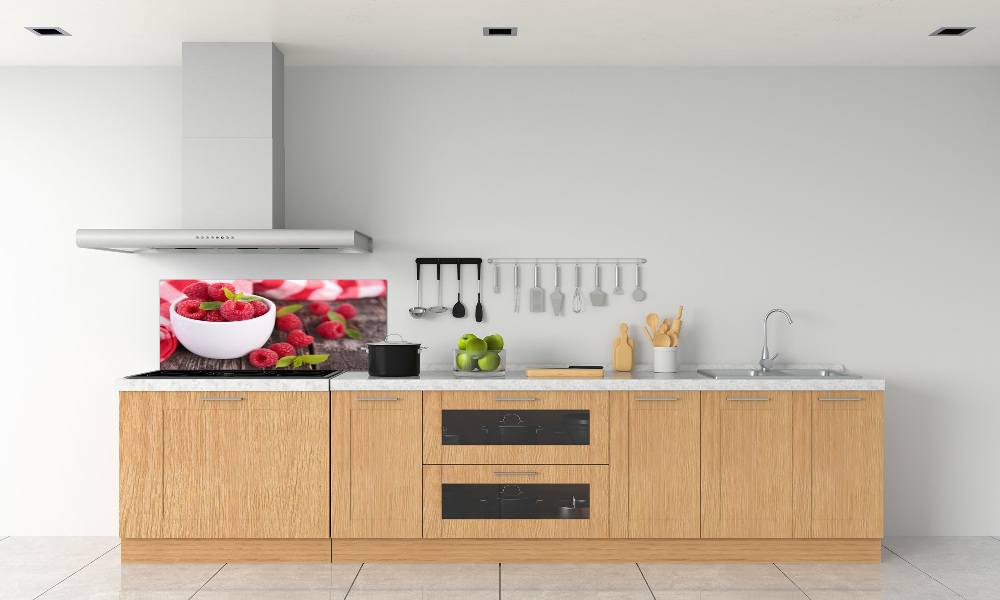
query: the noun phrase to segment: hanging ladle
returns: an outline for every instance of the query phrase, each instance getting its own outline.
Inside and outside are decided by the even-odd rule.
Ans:
[[[409,311],[412,317],[417,318],[423,317],[427,310],[421,306],[422,302],[422,290],[420,280],[420,271],[421,265],[417,262],[417,273],[418,297],[417,306],[410,308]]]
[[[449,309],[442,304],[442,292],[441,269],[441,264],[437,263],[437,276],[438,296],[437,305],[429,308],[428,310],[434,313],[443,313],[448,312]]]

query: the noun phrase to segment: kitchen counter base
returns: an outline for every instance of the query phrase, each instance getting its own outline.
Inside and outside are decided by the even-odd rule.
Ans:
[[[770,562],[793,563],[879,563],[881,559],[881,539],[870,539],[333,539],[122,539],[122,563],[230,562],[253,563],[305,562],[318,563],[487,563],[510,562],[554,563],[634,563],[638,562],[675,563],[751,563]]]
[[[246,539],[230,538],[226,539],[124,538],[121,542],[121,563],[222,563],[227,562],[246,563],[331,563],[331,538],[311,539]]]

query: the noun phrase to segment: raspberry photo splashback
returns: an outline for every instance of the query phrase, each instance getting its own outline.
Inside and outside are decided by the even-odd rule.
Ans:
[[[387,330],[386,301],[387,289],[386,280],[202,280],[160,280],[160,370],[181,370],[337,369],[367,371],[368,359],[363,349],[367,343],[385,340]]]

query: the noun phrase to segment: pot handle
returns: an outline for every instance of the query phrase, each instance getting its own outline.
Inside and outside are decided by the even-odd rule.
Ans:
[[[427,347],[419,346],[417,350],[418,354],[419,354],[423,351],[421,350],[427,349]]]

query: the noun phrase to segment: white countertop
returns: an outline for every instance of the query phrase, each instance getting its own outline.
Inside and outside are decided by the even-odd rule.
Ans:
[[[715,390],[752,391],[757,390],[880,391],[885,389],[885,380],[866,377],[861,379],[713,379],[697,374],[697,368],[751,368],[745,365],[682,365],[678,374],[656,373],[640,366],[631,372],[618,372],[606,367],[604,378],[526,378],[523,368],[509,369],[504,377],[476,378],[454,376],[451,370],[423,370],[421,376],[412,378],[372,378],[365,372],[346,372],[332,379],[134,379],[120,379],[116,381],[118,391],[429,391],[564,391],[587,390],[628,391],[708,391]],[[840,365],[786,365],[785,368],[807,368],[844,369]]]

